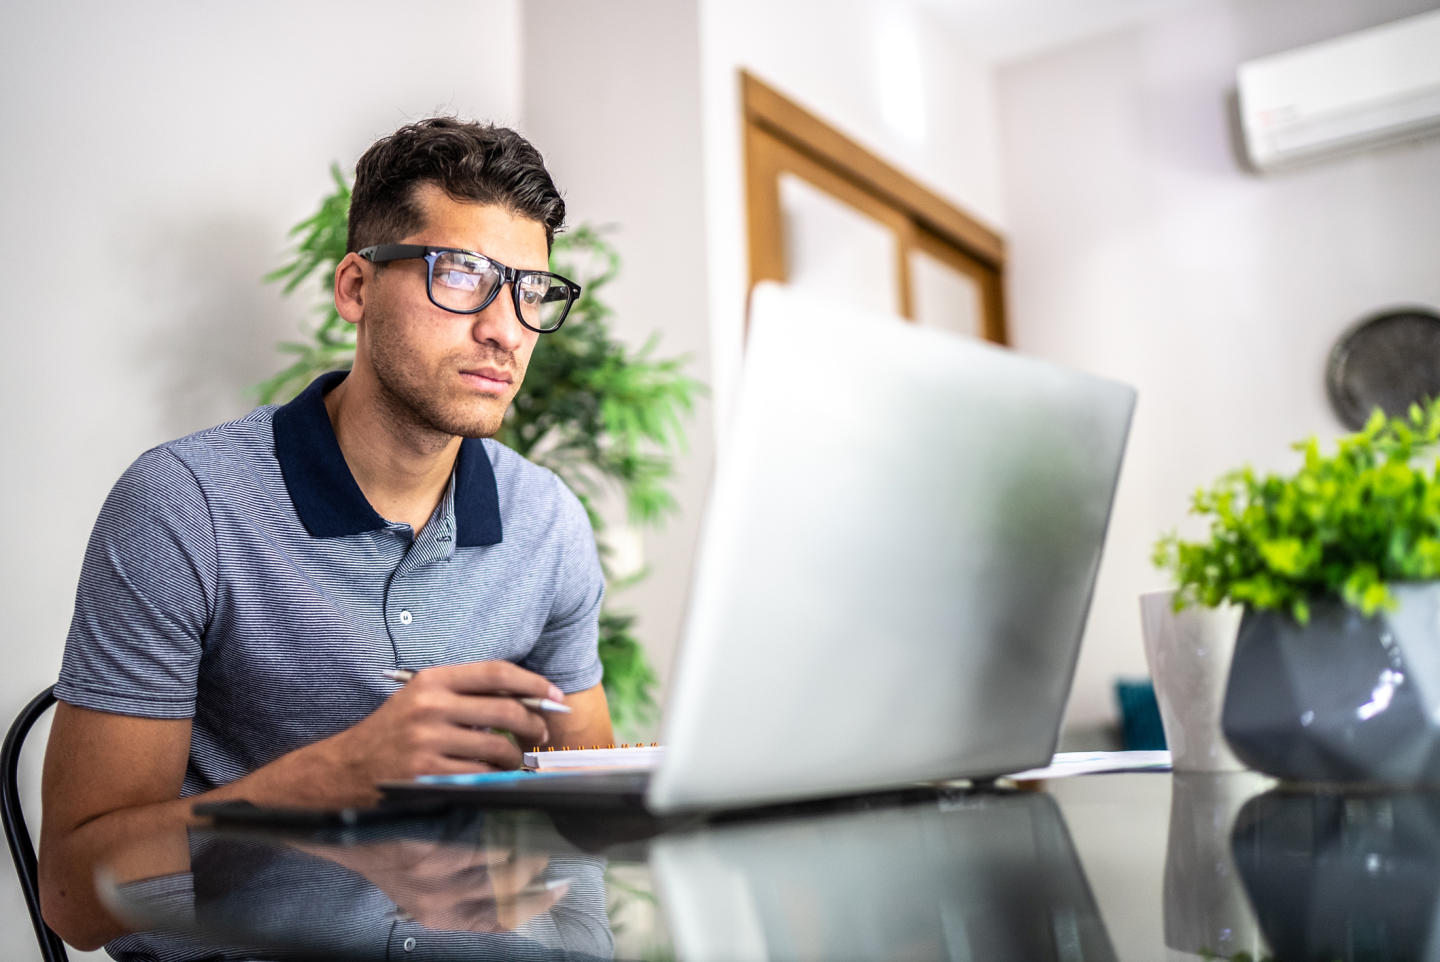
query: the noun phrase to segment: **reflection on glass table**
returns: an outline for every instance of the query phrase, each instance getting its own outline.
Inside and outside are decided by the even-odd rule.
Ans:
[[[225,826],[151,838],[111,861],[103,888],[113,909],[146,932],[124,938],[115,948],[166,959],[485,959],[489,958],[802,959],[962,959],[1111,962],[1116,956],[1055,800],[1044,793],[943,791],[798,806],[635,829],[611,818],[518,811],[442,815],[327,829]]]
[[[107,861],[109,905],[142,930],[115,946],[160,959],[566,959],[885,959],[1170,962],[1234,959],[1334,962],[1440,959],[1440,794],[1269,790],[1270,781],[1245,773],[1204,776],[1145,774],[1079,776],[1046,783],[1044,791],[929,789],[661,823],[614,813],[456,810],[422,817],[378,817],[347,829],[233,823],[145,838]]]
[[[1277,959],[1301,962],[1365,962],[1383,960],[1440,960],[1440,795],[1415,792],[1302,792],[1277,789],[1250,799],[1237,816],[1232,838],[1234,857],[1261,928]]]
[[[1116,957],[1054,799],[1038,793],[960,795],[941,803],[878,811],[842,813],[786,822],[739,822],[656,840],[649,859],[679,958],[699,960],[794,959],[984,959],[990,962],[1026,962],[1112,960]]]
[[[1230,836],[1237,812],[1245,801],[1273,783],[1269,778],[1253,773],[1216,773],[1192,772],[1174,774],[1171,785],[1171,802],[1163,886],[1164,938],[1167,948],[1203,958],[1226,959],[1246,956],[1257,959],[1264,956],[1264,945],[1256,920],[1240,883],[1230,851]]]
[[[606,909],[603,858],[580,851],[556,834],[547,819],[513,814],[454,813],[442,818],[400,820],[347,829],[273,830],[250,829],[176,830],[183,838],[150,837],[112,861],[101,889],[113,911],[143,931],[110,944],[119,958],[294,959],[610,959],[613,945]],[[188,865],[175,864],[175,852],[188,852]]]

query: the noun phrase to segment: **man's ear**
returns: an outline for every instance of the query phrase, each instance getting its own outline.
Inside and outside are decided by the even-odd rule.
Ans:
[[[364,285],[367,278],[364,261],[355,252],[349,252],[336,267],[334,282],[334,301],[338,314],[346,321],[352,324],[358,324],[363,317]]]

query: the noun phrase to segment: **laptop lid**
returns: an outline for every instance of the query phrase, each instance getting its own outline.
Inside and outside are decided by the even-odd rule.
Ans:
[[[980,342],[833,302],[806,291],[762,283],[752,294],[749,334],[737,405],[707,511],[682,642],[663,724],[666,757],[650,784],[646,803],[655,811],[741,806],[883,788],[916,780],[991,775],[1046,764],[1053,753],[1085,623],[1135,397],[1133,389]]]

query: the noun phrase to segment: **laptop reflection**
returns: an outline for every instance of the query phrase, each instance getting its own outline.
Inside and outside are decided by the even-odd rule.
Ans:
[[[794,959],[984,959],[990,962],[1094,962],[1117,959],[1058,808],[1046,794],[1020,793],[1004,795],[978,794],[900,808],[810,818],[708,826],[687,835],[662,837],[653,843],[651,865],[678,957],[697,960]]]

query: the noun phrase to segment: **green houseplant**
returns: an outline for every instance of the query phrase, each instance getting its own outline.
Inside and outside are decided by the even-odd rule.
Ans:
[[[605,522],[594,506],[599,495],[612,486],[623,495],[631,524],[656,526],[677,507],[668,487],[675,453],[685,445],[685,421],[704,386],[683,373],[685,358],[656,359],[654,336],[638,350],[631,350],[614,335],[608,322],[613,312],[600,298],[621,267],[619,255],[600,230],[584,225],[556,236],[551,256],[552,270],[576,279],[584,289],[563,329],[547,336],[531,358],[524,385],[495,438],[529,459],[555,471],[583,501],[598,537]],[[335,267],[346,254],[350,186],[337,164],[330,167],[333,187],[314,214],[292,228],[293,252],[289,261],[266,276],[267,281],[282,282],[287,295],[311,281],[324,293],[317,301],[318,320],[307,339],[283,343],[278,349],[293,356],[291,363],[255,389],[261,403],[280,403],[293,397],[321,372],[351,367],[355,346],[355,329],[340,318],[328,293]],[[643,571],[624,579],[614,578],[604,538],[598,538],[610,593],[600,619],[600,655],[604,668],[604,685],[616,727],[628,729],[652,720],[656,678],[633,631],[634,616],[611,608],[612,592],[645,576]]]
[[[1261,475],[1248,468],[1230,472],[1195,494],[1190,512],[1210,520],[1209,538],[1191,542],[1169,533],[1156,544],[1154,561],[1176,581],[1176,605],[1233,603],[1243,608],[1220,721],[1236,756],[1253,768],[1296,781],[1440,782],[1440,607],[1440,402],[1438,398],[1393,417],[1376,410],[1361,432],[1342,438],[1328,455],[1314,438],[1294,445],[1304,458],[1294,473]]]
[[[1248,467],[1225,474],[1210,487],[1194,493],[1190,513],[1211,519],[1209,540],[1185,543],[1172,533],[1156,543],[1155,564],[1172,572],[1178,587],[1177,605],[1196,602],[1212,607],[1225,600],[1255,609],[1287,611],[1300,625],[1309,621],[1311,598],[1331,595],[1369,616],[1396,606],[1390,583],[1440,578],[1440,483],[1434,463],[1427,467],[1415,461],[1440,445],[1440,400],[1426,406],[1412,405],[1406,416],[1389,418],[1377,410],[1361,432],[1341,439],[1333,456],[1323,455],[1315,438],[1293,445],[1304,454],[1304,463],[1292,476],[1258,475]]]

